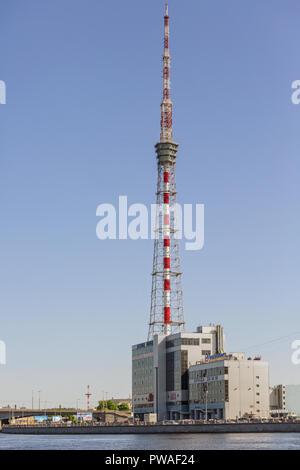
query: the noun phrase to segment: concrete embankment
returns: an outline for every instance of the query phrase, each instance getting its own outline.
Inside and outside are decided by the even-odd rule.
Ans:
[[[300,432],[300,423],[229,423],[227,424],[196,424],[174,425],[124,425],[120,426],[116,425],[112,426],[63,426],[65,425],[57,426],[52,425],[46,426],[15,426],[13,425],[3,426],[2,433],[19,434],[41,434],[45,435],[70,434],[158,434],[162,433],[166,434],[181,433],[296,433]]]

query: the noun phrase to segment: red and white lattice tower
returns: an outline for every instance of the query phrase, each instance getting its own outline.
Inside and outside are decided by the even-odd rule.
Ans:
[[[87,411],[91,410],[90,409],[90,398],[92,394],[90,392],[90,385],[87,385],[87,393],[85,395],[87,398]]]
[[[172,103],[170,93],[170,64],[169,41],[169,24],[168,7],[166,3],[166,12],[164,18],[164,44],[163,67],[163,98],[161,106],[161,129],[160,142],[155,145],[157,155],[158,169],[157,200],[156,234],[154,252],[152,280],[151,307],[148,340],[152,339],[154,334],[163,334],[167,335],[184,330],[184,320],[182,294],[179,242],[176,226],[176,194],[175,167],[178,144],[173,141],[173,132]]]

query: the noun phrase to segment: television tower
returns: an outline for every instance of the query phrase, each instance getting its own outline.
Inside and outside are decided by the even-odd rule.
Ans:
[[[148,340],[152,339],[154,334],[163,334],[167,335],[184,330],[184,321],[180,262],[179,247],[179,241],[176,235],[176,194],[175,167],[178,144],[173,141],[173,128],[172,105],[170,90],[170,63],[169,40],[169,25],[168,4],[166,4],[164,20],[164,44],[163,67],[163,97],[161,105],[161,128],[160,141],[155,147],[157,156],[158,170],[157,197],[157,207],[155,236],[152,279],[151,306]]]

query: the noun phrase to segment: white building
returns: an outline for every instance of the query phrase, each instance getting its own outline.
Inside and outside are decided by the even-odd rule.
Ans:
[[[285,394],[285,385],[279,385],[274,387],[270,387],[270,397],[269,395],[270,401],[270,415],[273,417],[285,417],[288,413],[286,409]]]
[[[287,414],[300,416],[300,385],[285,385],[281,384],[270,388],[270,409],[271,415],[276,416],[286,416]]]
[[[254,417],[269,418],[269,365],[267,361],[263,361],[259,358],[245,360],[244,353],[232,353],[223,357],[219,357],[194,365],[189,368],[189,401],[190,417],[194,419],[205,419],[207,410],[207,419],[235,419],[245,417]]]
[[[189,417],[189,393],[188,370],[190,366],[210,355],[221,353],[225,351],[223,329],[220,325],[198,326],[196,333],[179,333],[171,335],[155,335],[152,341],[132,346],[132,391],[134,416],[143,420],[146,413],[156,413],[159,421],[170,419],[183,419]]]

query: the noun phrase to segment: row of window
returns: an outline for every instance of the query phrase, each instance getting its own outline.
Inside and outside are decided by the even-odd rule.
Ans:
[[[132,364],[133,370],[141,369],[145,369],[153,367],[153,356],[147,358],[137,359],[134,361],[132,361]]]
[[[175,338],[174,340],[170,340],[166,341],[166,348],[177,347],[183,345],[195,346],[199,346],[200,344],[200,338]],[[202,338],[201,343],[204,344],[211,344],[211,338]]]
[[[141,343],[135,346],[136,350],[139,349],[141,349],[153,346],[153,341],[149,341],[145,343]]]
[[[223,375],[229,374],[228,373],[228,367],[214,367],[210,368],[209,368],[202,370],[194,370],[190,371],[190,378],[193,379],[208,377]]]
[[[167,406],[176,406],[187,405],[190,403],[187,401],[177,401],[175,402],[167,402]]]
[[[138,356],[146,356],[153,355],[153,347],[151,346],[152,347],[148,347],[141,349],[137,349],[132,351],[132,358],[134,358]]]
[[[153,404],[141,403],[139,404],[135,403],[134,408],[153,408]]]
[[[206,403],[206,397],[197,397],[199,398],[195,399],[190,398],[189,402],[191,405],[194,404],[200,404],[205,405]],[[229,401],[228,397],[226,398],[225,396],[225,400],[217,398],[210,398],[208,401],[208,403],[216,403],[223,402],[223,401],[227,402]]]

